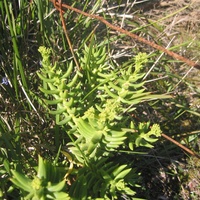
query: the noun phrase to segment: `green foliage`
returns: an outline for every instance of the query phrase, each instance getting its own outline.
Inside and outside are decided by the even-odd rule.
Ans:
[[[37,171],[37,175],[32,178],[34,179],[31,179],[27,177],[21,173],[15,170],[11,170],[13,176],[12,176],[11,180],[17,187],[21,189],[24,199],[36,199],[40,200],[49,199],[57,199],[59,200],[70,199],[68,194],[63,191],[66,190],[66,184],[64,178],[62,181],[62,177],[61,175],[63,172],[58,171],[58,168],[53,165],[45,160],[43,160],[39,155],[39,162]]]
[[[54,10],[53,4],[48,0],[38,0],[30,1],[22,0],[14,1],[2,0],[0,4],[0,59],[1,63],[0,74],[1,81],[0,88],[0,175],[1,179],[0,188],[0,199],[133,199],[137,196],[136,189],[140,183],[140,172],[144,165],[141,155],[134,156],[138,153],[142,154],[147,153],[160,136],[161,131],[159,125],[150,123],[149,120],[162,123],[162,130],[167,133],[176,133],[186,129],[180,124],[190,118],[192,124],[189,128],[198,129],[199,119],[195,117],[195,127],[193,115],[200,116],[197,107],[192,108],[181,95],[166,101],[162,101],[158,99],[170,97],[166,95],[158,95],[154,93],[173,93],[180,89],[179,81],[194,89],[194,87],[175,70],[171,72],[171,68],[175,63],[164,56],[159,65],[154,68],[148,77],[147,83],[143,80],[151,62],[155,62],[153,57],[159,57],[159,52],[151,52],[148,58],[145,53],[138,53],[138,49],[150,52],[138,43],[131,52],[131,56],[127,63],[122,61],[127,60],[126,54],[133,45],[131,40],[127,40],[125,35],[112,32],[94,19],[77,14],[66,9],[64,15],[70,40],[80,66],[80,71],[72,60],[68,44],[64,35],[58,12]],[[66,2],[70,5],[90,13],[97,13],[110,21],[114,20],[114,24],[121,23],[120,13],[127,6],[126,1],[102,1],[79,0]],[[155,39],[157,35],[156,28],[160,34],[165,28],[159,24],[165,18],[155,21],[139,17],[140,23],[135,17],[133,21],[124,15],[123,20],[125,27],[130,26],[132,32]],[[120,54],[126,56],[117,60],[114,56],[122,44],[128,45]],[[198,141],[197,130],[195,135],[183,141],[190,147],[192,140]],[[118,15],[110,17],[106,10],[112,4],[113,11]],[[42,67],[40,65],[39,47],[43,56]],[[37,90],[40,80],[44,81],[40,88],[43,94]],[[146,108],[155,111],[147,114],[144,119]],[[180,46],[176,45],[170,48],[179,51]],[[167,40],[163,43],[161,37],[157,43],[166,45]],[[41,67],[38,77],[35,72]],[[145,24],[148,20],[152,24]],[[151,31],[151,25],[155,26]],[[192,91],[186,91],[189,95]],[[143,191],[140,187],[137,191]],[[191,43],[186,41],[185,45]],[[132,8],[127,10],[132,12]],[[41,47],[43,45],[50,48]],[[169,78],[164,78],[165,74]],[[169,147],[167,146],[167,156]]]
[[[147,61],[147,55],[141,52],[135,57],[134,61],[124,68],[118,69],[114,69],[107,59],[106,53],[106,46],[97,46],[93,36],[89,46],[84,45],[83,55],[78,54],[81,68],[80,70],[76,69],[72,61],[68,61],[65,67],[56,63],[52,66],[50,63],[51,50],[40,46],[39,51],[43,58],[42,63],[42,67],[38,75],[43,82],[43,87],[39,87],[45,96],[44,102],[49,106],[49,113],[55,116],[57,125],[62,126],[71,141],[67,143],[68,148],[75,164],[78,168],[72,170],[72,175],[76,177],[69,190],[69,194],[71,198],[79,199],[100,198],[106,198],[115,199],[125,194],[128,196],[135,196],[134,188],[138,186],[136,181],[138,176],[132,169],[130,164],[119,164],[114,158],[116,153],[121,149],[128,150],[132,150],[137,147],[142,146],[151,148],[153,143],[157,140],[161,133],[159,125],[154,124],[150,130],[149,127],[150,123],[140,123],[137,128],[135,122],[128,118],[128,113],[134,110],[136,105],[142,101],[158,98],[166,98],[169,96],[153,95],[146,91],[143,87],[145,83],[142,79],[144,75],[142,68]]]
[[[104,199],[115,199],[123,194],[129,196],[134,196],[136,193],[132,190],[131,186],[136,186],[136,181],[138,177],[135,173],[135,171],[130,168],[126,165],[121,165],[117,164],[113,167],[113,162],[107,162],[106,158],[101,158],[101,160],[94,161],[90,167],[84,167],[80,169],[77,176],[77,180],[72,186],[70,190],[70,196],[76,199],[95,199],[98,197]]]
[[[160,128],[158,124],[153,124],[150,131],[149,130],[148,132],[150,123],[149,122],[147,123],[141,123],[137,126],[139,127],[134,127],[134,124],[132,124],[134,132],[135,133],[131,135],[131,138],[135,141],[135,145],[136,147],[143,146],[151,148],[154,147],[150,144],[156,142],[158,138],[156,138],[161,136],[161,132]],[[129,143],[129,147],[133,150],[133,146],[132,143]]]

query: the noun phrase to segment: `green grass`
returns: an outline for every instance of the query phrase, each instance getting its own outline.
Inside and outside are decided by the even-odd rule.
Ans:
[[[2,199],[23,199],[24,193],[9,180],[13,177],[12,170],[17,170],[31,179],[36,175],[37,167],[43,164],[38,165],[38,154],[58,168],[67,172],[69,163],[67,158],[68,154],[59,153],[62,146],[70,154],[68,147],[72,138],[66,133],[66,127],[56,124],[56,119],[48,112],[51,106],[47,106],[44,100],[49,95],[44,95],[39,89],[42,83],[37,74],[42,68],[40,64],[42,58],[38,50],[41,45],[52,49],[51,64],[57,63],[64,72],[68,66],[68,62],[73,61],[71,53],[63,31],[58,11],[54,10],[53,4],[47,0],[42,1],[36,0],[31,2],[23,0],[14,2],[5,0],[0,2],[0,42],[0,59],[1,63],[0,78],[6,77],[10,83],[0,85],[0,164],[0,174],[1,178],[0,193]],[[135,56],[140,52],[147,52],[149,59],[143,72],[147,74],[155,62],[155,66],[145,79],[144,89],[149,92],[163,95],[170,94],[174,98],[166,99],[159,98],[153,101],[143,101],[138,104],[127,109],[125,124],[133,120],[137,124],[150,121],[150,124],[158,123],[165,134],[169,135],[199,153],[198,147],[199,121],[199,110],[197,106],[191,106],[187,94],[196,91],[194,100],[198,101],[200,92],[193,78],[184,78],[184,66],[165,55],[163,55],[156,65],[156,60],[161,53],[136,42],[125,36],[121,36],[93,19],[90,19],[67,10],[64,15],[70,39],[79,63],[84,54],[85,43],[92,53],[92,47],[96,45],[97,49],[106,46],[108,60],[104,63],[109,64],[109,73],[113,73],[117,77],[118,70],[127,69],[134,61]],[[187,176],[174,163],[184,163],[185,155],[178,147],[160,138],[153,149],[147,149],[141,146],[133,151],[125,149],[120,146],[115,154],[121,164],[130,166],[141,173],[140,183],[143,187],[137,188],[135,197],[151,199],[163,194],[178,196],[182,195],[182,187]],[[125,27],[142,36],[156,41],[159,45],[167,46],[171,38],[167,38],[167,40],[157,39],[157,35],[162,33],[165,27],[160,23],[166,19],[151,22],[135,10],[134,5],[128,14],[134,15],[136,19],[124,19]],[[96,13],[103,7],[109,6],[112,12],[121,12],[129,10],[121,1],[111,2],[107,5],[101,1],[88,1],[71,1],[71,5],[87,12]],[[92,89],[91,80],[83,89],[83,94],[79,90],[82,101],[86,103],[80,110],[80,117],[92,103],[98,103],[88,98],[94,95],[95,88],[103,88],[99,85]],[[106,10],[99,13],[114,24],[121,24],[122,18],[118,17],[111,17]],[[179,44],[173,44],[170,48],[175,51],[185,47],[189,41]],[[175,191],[169,185],[169,181],[179,180]],[[160,185],[156,183],[162,173],[166,178]],[[74,181],[77,171],[65,185],[69,186]],[[106,170],[113,158],[105,165],[99,165],[102,170]],[[196,169],[195,163],[190,160],[189,165],[192,169]],[[76,170],[81,169],[80,163],[76,163]],[[43,82],[43,88],[48,88],[47,83]],[[121,3],[121,7],[113,7],[112,2],[116,6]],[[88,61],[93,58],[88,58],[85,66],[89,65]],[[199,47],[198,43],[194,43],[194,47]],[[147,171],[151,175],[146,179]],[[168,191],[164,191],[166,183]],[[71,124],[67,129],[70,133]],[[153,194],[154,187],[158,190]],[[157,174],[157,180],[152,179]],[[91,176],[86,169],[82,168],[87,173]],[[146,165],[151,166],[146,170]],[[191,54],[196,51],[192,49]],[[174,13],[178,14],[181,10]],[[180,66],[181,70],[177,70]]]

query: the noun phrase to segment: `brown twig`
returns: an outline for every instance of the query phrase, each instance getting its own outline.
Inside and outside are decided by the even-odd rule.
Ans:
[[[65,23],[63,15],[64,11],[62,9],[62,0],[59,0],[57,3],[56,0],[52,0],[52,2],[53,2],[56,9],[60,12],[60,16],[62,24],[62,25],[65,35],[66,38],[71,52],[75,63],[79,71],[80,71],[80,67],[78,62],[74,53],[74,48],[73,50],[72,44],[69,37],[67,29]]]
[[[161,135],[166,139],[170,141],[181,148],[182,149],[191,155],[196,157],[200,159],[200,155],[199,155],[186,147],[181,144],[170,137],[163,133]]]
[[[135,39],[140,42],[146,44],[150,46],[167,54],[175,59],[176,59],[185,63],[192,67],[199,69],[200,69],[200,65],[191,60],[188,59],[182,56],[167,49],[157,44],[139,36],[128,31],[117,26],[115,26],[107,21],[102,17],[92,14],[87,13],[76,8],[70,6],[66,4],[62,4],[62,8],[66,8],[71,10],[88,17],[99,20],[100,21],[112,29],[117,31],[121,33],[131,37],[131,38]],[[52,2],[57,6],[55,7],[59,7],[59,3],[54,0],[49,0]]]

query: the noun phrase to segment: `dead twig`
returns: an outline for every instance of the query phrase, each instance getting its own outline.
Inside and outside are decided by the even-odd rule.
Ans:
[[[163,133],[161,135],[166,139],[170,141],[181,148],[182,149],[184,150],[191,155],[196,157],[200,159],[200,155],[199,155],[186,147],[181,144],[170,137]]]
[[[62,9],[62,0],[58,0],[58,3],[56,0],[52,0],[53,4],[54,2],[54,7],[60,12],[60,16],[62,24],[63,30],[65,34],[65,36],[66,38],[71,52],[75,63],[79,71],[80,71],[80,67],[78,62],[74,53],[74,48],[73,50],[72,44],[69,37],[67,29],[65,23],[63,15],[64,11]]]

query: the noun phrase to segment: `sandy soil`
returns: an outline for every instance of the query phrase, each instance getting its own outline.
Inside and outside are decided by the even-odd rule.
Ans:
[[[174,45],[181,44],[189,40],[192,40],[188,45],[180,50],[180,54],[181,54],[190,59],[200,62],[200,28],[200,0],[163,0],[159,1],[152,1],[148,6],[144,7],[144,13],[147,17],[157,21],[158,20],[167,16],[170,16],[160,22],[165,28],[163,32],[161,37],[174,36],[175,38],[173,42]],[[200,159],[192,158],[188,160],[188,165],[182,166],[184,170],[186,175],[188,176],[188,180],[183,181],[179,180],[181,184],[181,197],[177,198],[186,199],[190,199],[195,200],[200,199],[200,175],[199,171],[200,163]],[[183,91],[184,95],[188,96],[189,101],[191,106],[195,106],[200,113],[200,100],[199,95],[200,89],[200,81],[199,77],[200,73],[200,70],[193,69],[188,73],[187,77],[193,79],[192,83],[196,86],[196,90],[199,90],[197,94],[195,91]],[[173,199],[173,194],[170,198],[166,196],[162,196],[163,199]],[[186,72],[188,71],[187,66],[184,66]],[[163,175],[167,177],[167,174]]]

